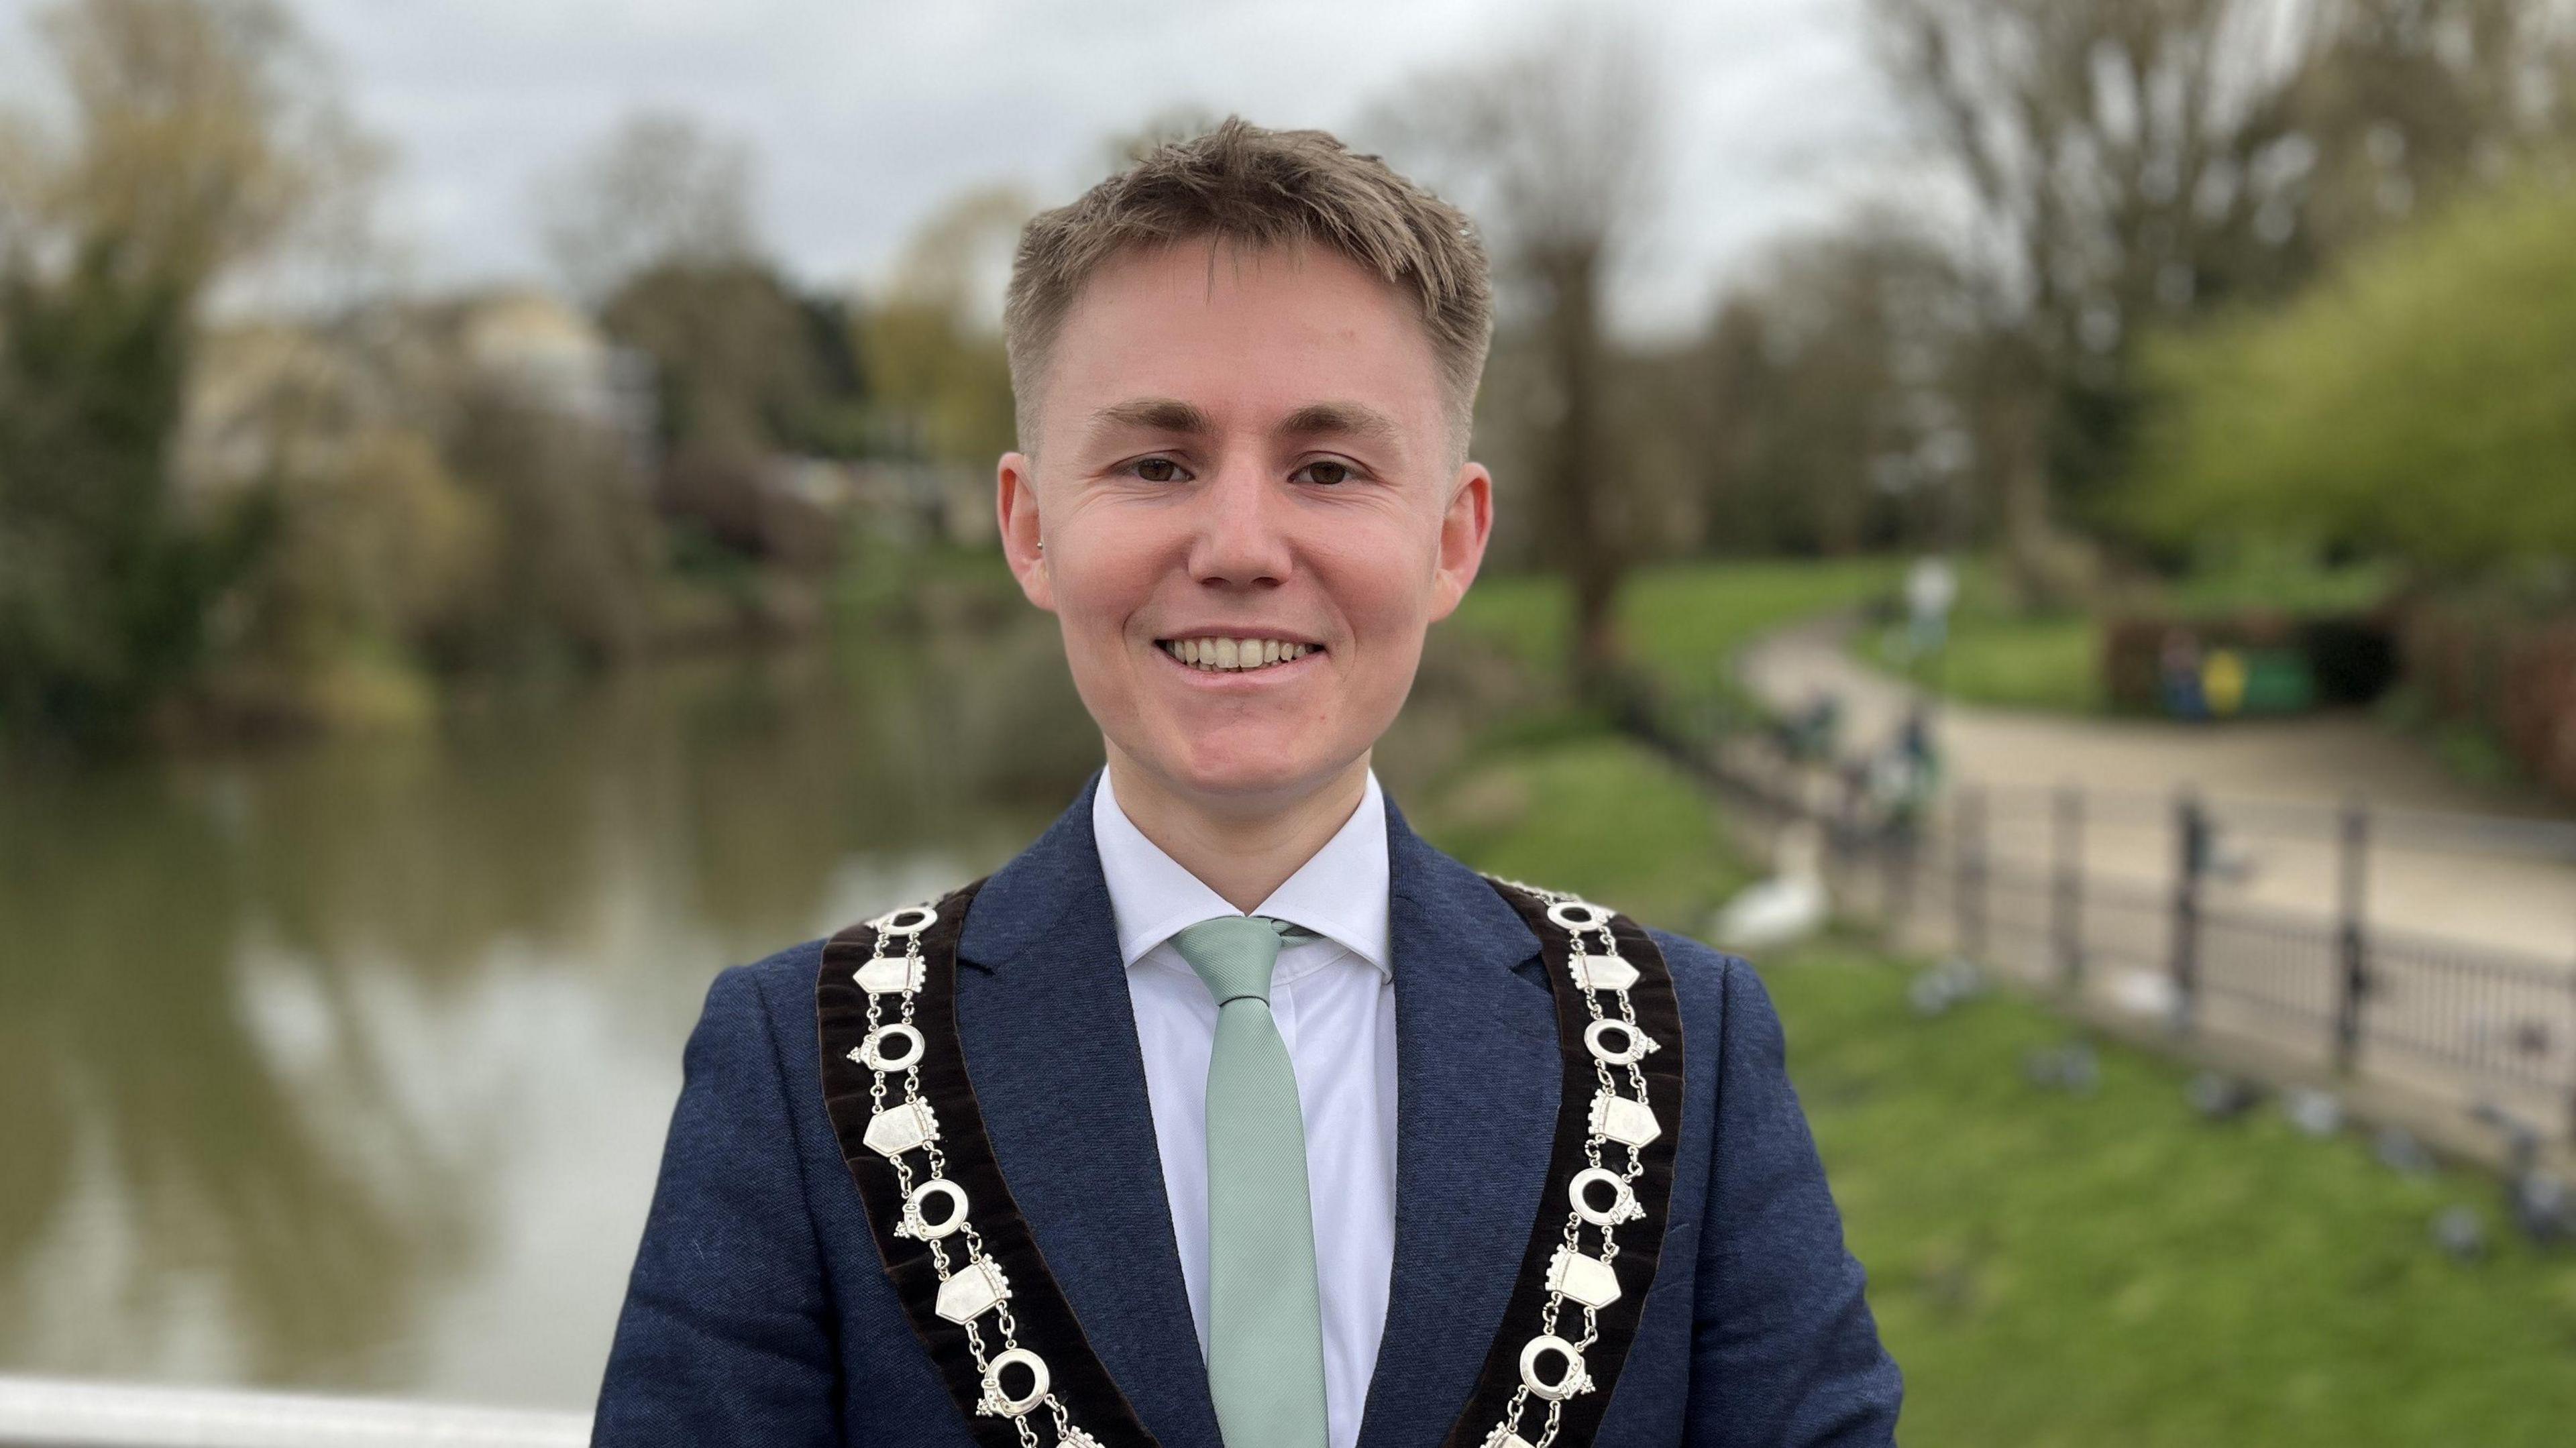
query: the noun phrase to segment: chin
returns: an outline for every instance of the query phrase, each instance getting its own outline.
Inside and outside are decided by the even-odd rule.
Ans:
[[[1167,774],[1178,786],[1210,797],[1257,797],[1299,793],[1332,774],[1337,766],[1313,751],[1314,738],[1283,738],[1267,730],[1239,735],[1179,741],[1163,756]]]

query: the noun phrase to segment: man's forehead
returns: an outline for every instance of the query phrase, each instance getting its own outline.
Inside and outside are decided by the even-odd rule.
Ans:
[[[1446,384],[1417,306],[1400,290],[1328,247],[1256,250],[1203,241],[1135,251],[1110,260],[1088,279],[1057,338],[1045,380],[1047,425],[1072,443],[1147,428],[1183,434],[1241,430],[1371,437],[1400,446],[1413,431],[1445,431]]]

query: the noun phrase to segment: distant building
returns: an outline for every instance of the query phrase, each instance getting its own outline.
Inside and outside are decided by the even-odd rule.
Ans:
[[[328,467],[334,452],[363,431],[393,427],[435,433],[443,412],[464,386],[492,384],[519,401],[619,438],[630,460],[629,478],[642,488],[654,466],[655,404],[650,364],[640,355],[615,345],[579,310],[541,290],[509,288],[430,302],[375,307],[320,323],[262,320],[210,328],[192,370],[174,465],[183,488],[241,485],[282,470]]]
[[[452,323],[456,347],[464,363],[489,378],[511,385],[530,401],[564,416],[594,423],[624,438],[633,457],[636,477],[648,477],[653,467],[656,406],[652,365],[643,354],[616,345],[585,315],[551,294],[524,288],[497,291],[460,302]]]

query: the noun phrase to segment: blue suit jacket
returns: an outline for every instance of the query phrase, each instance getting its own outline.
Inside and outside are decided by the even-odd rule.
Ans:
[[[598,1402],[594,1442],[611,1448],[840,1445],[971,1448],[965,1421],[891,1287],[820,1093],[816,940],[717,976],[685,1053],[685,1079]],[[1891,1444],[1900,1374],[1882,1349],[1805,1121],[1784,1072],[1782,1028],[1753,969],[1695,941],[1657,931],[1684,1013],[1685,1097],[1663,1255],[1595,1441],[1620,1448]],[[959,1038],[1000,1167],[1094,1350],[1163,1448],[1221,1448],[1176,1252],[1121,954],[1089,820],[1097,775],[1070,809],[981,889],[963,926],[956,989]],[[1469,1396],[1509,1297],[1539,1208],[1562,1082],[1554,1013],[1534,933],[1482,877],[1416,837],[1389,801],[1390,929],[1398,1033],[1397,1222],[1390,1308],[1364,1414],[1360,1448],[1436,1448]]]

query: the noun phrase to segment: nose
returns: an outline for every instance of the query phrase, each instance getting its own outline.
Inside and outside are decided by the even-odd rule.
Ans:
[[[1249,460],[1228,461],[1199,489],[1194,501],[1198,513],[1189,562],[1191,577],[1210,587],[1276,587],[1287,579],[1294,564],[1284,511],[1288,500],[1271,484],[1262,467]]]

